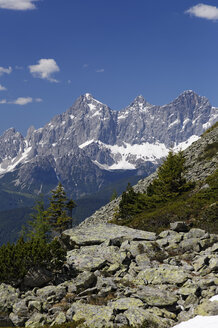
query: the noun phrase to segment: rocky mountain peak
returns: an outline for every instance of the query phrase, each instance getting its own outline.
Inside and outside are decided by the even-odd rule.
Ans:
[[[198,106],[211,106],[209,101],[206,97],[198,95],[198,94],[191,90],[186,90],[175,99],[172,103],[177,105],[186,106],[187,108],[191,108],[193,109]]]
[[[134,100],[134,101],[127,107],[131,109],[131,108],[135,109],[133,108],[143,109],[143,108],[152,106],[151,104],[147,102],[145,98],[141,95],[137,96]]]

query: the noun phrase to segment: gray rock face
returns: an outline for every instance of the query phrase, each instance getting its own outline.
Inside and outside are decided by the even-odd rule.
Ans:
[[[0,285],[0,310],[3,322],[11,322],[16,326],[35,328],[46,324],[50,326],[80,320],[84,322],[79,326],[93,328],[133,326],[139,328],[143,325],[165,328],[173,327],[179,322],[193,317],[197,315],[217,315],[218,303],[209,299],[218,293],[217,241],[212,245],[205,243],[205,249],[187,249],[182,247],[184,241],[196,239],[198,245],[203,239],[218,241],[218,236],[207,233],[199,228],[184,232],[177,232],[173,230],[167,230],[158,235],[124,227],[107,224],[84,226],[64,231],[60,239],[68,247],[67,261],[74,269],[75,275],[69,280],[65,281],[58,285],[49,285],[24,292],[20,292],[10,286],[4,284]],[[167,251],[174,247],[174,256]],[[161,258],[157,255],[161,251],[165,256]],[[184,226],[180,222],[176,226]],[[167,247],[163,240],[167,239]]]
[[[217,110],[210,105],[208,99],[199,96],[192,91],[186,91],[170,104],[162,106],[154,106],[146,102],[142,96],[137,97],[131,105],[120,111],[115,111],[95,99],[89,94],[79,97],[71,108],[64,113],[55,117],[44,127],[36,130],[32,126],[28,131],[26,139],[12,129],[7,130],[0,139],[0,174],[6,174],[14,170],[13,182],[17,188],[34,192],[47,192],[50,187],[56,185],[58,180],[62,181],[65,188],[70,191],[74,190],[74,197],[94,192],[108,183],[114,175],[110,170],[119,169],[125,170],[132,169],[134,174],[147,174],[154,170],[162,157],[167,155],[167,150],[173,145],[178,145],[193,136],[199,137],[204,130],[217,120]]]

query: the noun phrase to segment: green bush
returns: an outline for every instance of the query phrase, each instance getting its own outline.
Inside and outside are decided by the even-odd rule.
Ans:
[[[40,267],[44,267],[49,270],[53,272],[61,268],[66,258],[66,251],[62,248],[60,244],[57,240],[53,240],[52,242],[48,243],[43,239],[37,238],[33,238],[29,241],[25,241],[21,237],[16,244],[11,244],[3,245],[0,249],[0,283],[6,283],[14,285],[19,285],[19,284],[30,268]]]

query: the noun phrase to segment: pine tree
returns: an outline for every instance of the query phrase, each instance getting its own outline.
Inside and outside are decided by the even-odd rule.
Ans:
[[[61,183],[59,183],[56,189],[52,191],[52,195],[50,201],[50,205],[46,211],[44,212],[49,224],[51,226],[54,231],[56,231],[60,232],[68,228],[72,225],[72,210],[76,205],[72,199],[68,199]]]
[[[115,200],[118,196],[117,192],[118,191],[114,190],[111,196],[110,201],[111,201]]]
[[[49,235],[50,228],[49,223],[46,219],[44,204],[43,198],[44,197],[40,196],[39,200],[36,201],[36,205],[33,208],[34,212],[35,213],[31,214],[31,219],[26,223],[28,224],[23,233],[24,238],[29,240],[30,239],[34,237],[34,238],[41,239],[47,239]]]
[[[137,194],[134,190],[130,183],[128,183],[127,187],[125,192],[122,193],[122,197],[119,206],[119,217],[122,218],[127,218],[133,214],[134,210],[134,206],[136,202],[137,196]]]
[[[170,151],[165,161],[158,170],[158,176],[149,186],[147,190],[148,197],[154,195],[158,196],[164,200],[178,195],[185,191],[190,189],[194,185],[191,183],[187,183],[184,177],[184,173],[185,169],[184,165],[185,161],[183,154],[181,151],[177,154],[175,154],[171,151]]]

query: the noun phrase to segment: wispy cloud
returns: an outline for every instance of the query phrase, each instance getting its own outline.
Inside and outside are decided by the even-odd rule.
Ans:
[[[33,99],[30,97],[18,97],[17,99],[11,102],[8,102],[8,103],[17,105],[21,105],[22,106],[33,102]]]
[[[42,78],[40,79],[45,79],[51,82],[59,82],[51,76],[55,73],[60,71],[60,69],[55,60],[53,59],[40,59],[36,65],[30,65],[29,68],[31,74],[35,77]]]
[[[12,104],[22,106],[29,104],[34,102],[39,103],[43,101],[41,98],[37,98],[33,99],[32,97],[18,97],[17,99],[10,101],[6,99],[4,99],[0,100],[0,104]]]
[[[40,0],[0,0],[0,8],[4,9],[15,10],[31,10],[36,9],[35,2],[37,2]]]
[[[206,19],[209,20],[214,20],[212,21],[218,20],[218,8],[215,6],[208,5],[201,3],[198,4],[188,9],[185,13],[190,15],[193,16]]]
[[[97,69],[96,72],[99,73],[104,73],[105,69],[101,68],[102,69]]]
[[[85,68],[83,69],[88,68],[89,65],[87,64],[83,64],[83,66],[81,67]]]
[[[41,98],[36,98],[35,101],[36,102],[41,103],[39,102],[43,102],[43,99]]]
[[[2,76],[4,74],[11,74],[12,70],[12,67],[5,68],[0,66],[0,76]]]
[[[0,84],[0,91],[6,91],[8,89]]]

